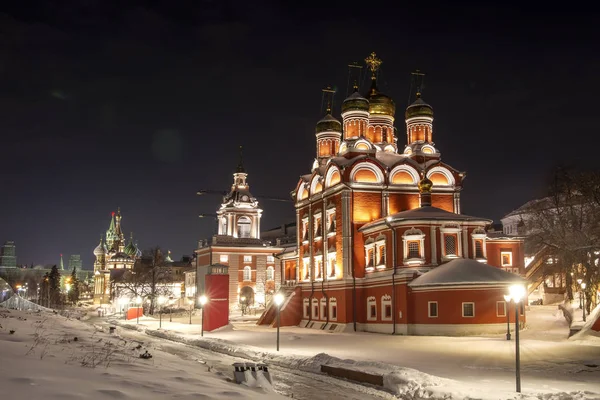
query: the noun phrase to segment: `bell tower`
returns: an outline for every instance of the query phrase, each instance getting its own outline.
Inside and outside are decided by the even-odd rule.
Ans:
[[[412,73],[413,76],[417,81],[416,100],[407,107],[405,114],[405,120],[407,128],[407,145],[417,142],[433,144],[433,140],[432,136],[433,132],[433,108],[421,98],[421,90],[424,74],[418,70]]]
[[[323,90],[323,97],[326,99],[327,103],[325,115],[316,125],[316,131],[317,159],[320,166],[326,165],[328,159],[336,155],[339,150],[341,138],[341,122],[332,116],[332,112],[333,94],[336,92],[329,87]]]

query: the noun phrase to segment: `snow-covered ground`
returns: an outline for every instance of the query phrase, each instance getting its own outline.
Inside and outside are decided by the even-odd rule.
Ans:
[[[146,317],[126,322],[115,317],[93,318],[95,324],[119,325],[116,336],[98,331],[89,325],[52,314],[42,325],[43,336],[48,336],[54,356],[41,358],[42,348],[34,340],[39,318],[31,315],[26,322],[18,319],[19,313],[11,310],[11,318],[0,319],[4,329],[0,329],[0,387],[7,386],[33,399],[38,392],[61,399],[74,389],[85,391],[72,398],[99,398],[106,396],[125,398],[169,398],[177,396],[195,398],[192,393],[203,393],[207,398],[266,397],[260,388],[247,388],[227,381],[232,362],[247,360],[261,361],[270,364],[275,388],[281,393],[302,399],[366,399],[398,397],[407,399],[426,398],[467,399],[542,399],[547,400],[600,399],[600,337],[594,336],[585,324],[581,333],[567,340],[569,328],[557,306],[532,306],[528,314],[528,329],[521,331],[521,363],[522,395],[515,394],[514,340],[506,341],[504,335],[481,337],[409,337],[364,333],[341,334],[295,328],[281,328],[281,352],[275,352],[276,329],[254,326],[253,318],[236,318],[233,325],[200,337],[199,316],[194,315],[190,326],[188,316],[175,316],[172,323],[165,317],[160,330],[158,320]],[[353,384],[319,374],[322,364],[382,375],[385,387],[380,389]],[[85,354],[104,354],[103,341],[112,341],[118,357],[106,369],[101,361],[95,369],[81,366]],[[150,360],[137,359],[138,353],[146,348],[155,356]],[[66,343],[62,340],[76,334],[86,342]],[[8,323],[20,326],[13,336],[6,332]],[[133,351],[136,342],[144,342],[144,347]],[[10,362],[13,358],[20,359],[21,365]],[[25,370],[33,371],[22,381]],[[574,309],[575,323],[581,317]],[[32,346],[35,354],[25,355]],[[588,320],[600,313],[597,308]],[[47,389],[36,392],[43,385]],[[209,373],[207,365],[214,367]],[[159,393],[166,388],[168,393]]]
[[[159,349],[143,340],[138,341],[109,334],[81,321],[51,313],[7,310],[0,308],[0,398],[21,399],[161,399],[165,398],[196,399],[272,399],[284,397],[261,388],[251,388],[228,381],[220,371],[212,371],[198,359],[185,359]],[[153,356],[149,359],[143,359],[138,356],[147,351]]]

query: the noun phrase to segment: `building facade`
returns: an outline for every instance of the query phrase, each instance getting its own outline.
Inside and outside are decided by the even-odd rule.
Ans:
[[[281,280],[281,272],[278,261],[274,256],[282,251],[281,247],[273,246],[267,241],[261,239],[260,223],[262,211],[259,207],[258,201],[250,192],[246,174],[241,158],[236,171],[233,175],[233,183],[228,194],[223,197],[222,203],[217,212],[218,233],[209,241],[200,241],[196,252],[196,290],[188,290],[197,300],[198,296],[205,293],[205,280],[209,267],[219,264],[227,266],[229,275],[229,308],[233,309],[265,305],[274,291],[279,288]],[[192,279],[192,274],[188,273],[188,279]]]
[[[0,249],[0,268],[17,268],[16,246],[14,241],[6,241]]]
[[[113,295],[113,285],[116,275],[121,275],[126,270],[131,270],[136,262],[141,256],[141,252],[133,241],[132,234],[128,244],[126,243],[122,229],[121,221],[122,217],[119,208],[116,213],[112,213],[110,224],[103,238],[101,237],[100,242],[94,250],[95,259],[94,266],[94,304],[107,304],[111,303]]]
[[[496,238],[488,236],[486,229],[493,221],[461,214],[460,197],[466,173],[452,167],[442,161],[440,152],[434,143],[433,108],[423,100],[418,89],[415,101],[405,110],[406,142],[396,136],[395,120],[396,106],[392,99],[379,91],[377,77],[381,61],[372,53],[365,61],[371,72],[371,86],[363,97],[356,86],[352,94],[342,102],[341,121],[333,117],[330,106],[316,126],[316,157],[310,173],[301,177],[293,192],[297,219],[297,253],[284,261],[283,274],[287,283],[298,285],[302,300],[299,314],[290,304],[288,312],[299,315],[297,323],[301,326],[331,330],[361,330],[386,333],[417,334],[457,334],[505,330],[506,316],[501,310],[508,285],[522,284],[523,261],[522,240],[508,237]],[[444,279],[421,280],[438,269],[452,271],[440,274]],[[281,309],[285,314],[287,301]]]

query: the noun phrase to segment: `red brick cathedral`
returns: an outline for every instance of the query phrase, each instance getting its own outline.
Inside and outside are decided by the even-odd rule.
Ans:
[[[415,100],[405,111],[406,141],[396,135],[395,122],[396,106],[392,99],[379,91],[376,75],[382,61],[373,52],[365,61],[371,73],[370,89],[363,96],[355,85],[354,92],[343,101],[340,120],[332,115],[330,106],[316,126],[316,157],[310,174],[302,176],[293,192],[296,207],[298,244],[297,259],[284,261],[284,275],[288,286],[294,286],[296,295],[288,296],[281,309],[282,323],[334,331],[353,330],[402,334],[463,334],[487,332],[501,332],[506,329],[507,306],[503,297],[509,285],[523,282],[519,274],[524,272],[523,244],[520,239],[493,236],[489,231],[492,220],[461,214],[460,196],[466,174],[442,162],[440,152],[434,143],[433,108],[423,100],[418,89]],[[511,321],[515,312],[510,308]]]

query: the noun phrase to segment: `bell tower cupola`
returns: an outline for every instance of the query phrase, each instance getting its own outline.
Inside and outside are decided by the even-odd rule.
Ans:
[[[390,144],[395,147],[396,138],[394,132],[394,117],[396,108],[393,100],[389,97],[379,91],[377,83],[377,75],[382,62],[373,51],[364,61],[371,72],[371,87],[366,97],[369,102],[369,123],[366,138],[375,144],[384,145]]]
[[[417,86],[416,96],[416,100],[408,106],[405,112],[405,120],[407,128],[407,135],[408,145],[418,142],[432,144],[433,142],[432,134],[433,112],[433,108],[422,99],[420,86]],[[412,74],[421,78],[424,75],[418,71]]]
[[[332,99],[328,97],[325,115],[321,120],[317,122],[316,131],[317,157],[319,165],[325,165],[328,159],[338,154],[340,145],[342,128],[339,120],[332,116]],[[323,90],[323,93],[332,96],[334,91],[329,87]]]

